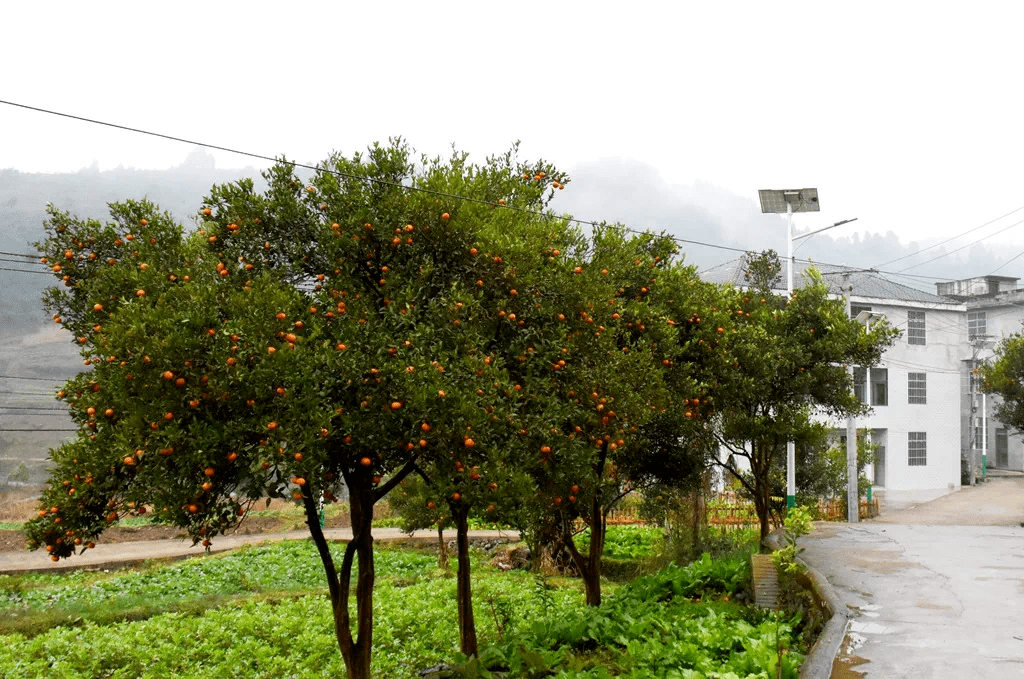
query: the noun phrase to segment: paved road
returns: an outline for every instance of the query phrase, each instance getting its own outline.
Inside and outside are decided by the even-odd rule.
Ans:
[[[813,533],[800,540],[806,561],[828,579],[854,614],[848,633],[849,656],[868,661],[853,668],[868,678],[946,679],[1024,677],[1024,527],[1024,477],[997,477],[982,485],[970,487],[941,498],[859,524],[819,524]],[[860,676],[839,669],[844,663],[838,661],[834,677]]]
[[[43,550],[34,551],[0,552],[0,574],[53,571],[80,568],[100,569],[133,566],[155,558],[172,560],[204,555],[204,547],[191,545],[191,541],[166,539],[110,544],[99,543],[95,548],[54,564]],[[290,531],[282,533],[222,536],[214,538],[211,553],[226,551],[247,544],[258,544],[268,541],[277,541],[309,538],[309,531]],[[373,530],[374,541],[408,540],[437,541],[436,531],[418,531],[409,536],[395,527]],[[483,530],[470,532],[470,538],[518,540],[518,533],[514,531],[500,531]],[[351,540],[351,530],[346,528],[324,530],[325,537],[329,540]],[[454,532],[450,531],[445,535],[454,539]]]

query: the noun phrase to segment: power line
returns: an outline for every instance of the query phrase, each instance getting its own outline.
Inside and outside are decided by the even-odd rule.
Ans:
[[[34,271],[18,269],[14,269],[2,267],[0,267],[0,270],[5,271],[17,272],[24,273],[37,274],[52,275],[51,272],[43,271]]]
[[[24,376],[6,375],[0,374],[0,378],[7,379],[32,380],[37,381],[58,382],[62,380],[66,380],[66,378],[52,378],[32,377]]]
[[[508,209],[545,218],[561,218],[549,214],[513,206],[501,205],[491,201],[417,187],[407,186],[396,182],[346,173],[328,168],[315,166],[247,151],[187,139],[175,136],[103,121],[0,99],[2,104],[89,123],[202,147],[227,152],[274,163],[284,163],[296,168],[308,169],[315,172],[332,174],[341,177],[358,181],[370,182],[410,191],[414,191],[438,197],[443,197]],[[743,253],[752,253],[756,251],[669,236],[676,243],[685,243]],[[568,221],[593,227],[599,227],[603,224],[594,221],[569,217]],[[630,233],[645,234],[645,232],[623,227]]]
[[[16,406],[0,405],[0,410],[7,410],[11,409],[20,410],[29,410],[62,413],[70,412],[65,408],[50,408],[30,406]]]
[[[1021,210],[1024,206],[1021,206],[1003,215],[981,225],[933,245],[919,250],[913,253],[899,257],[879,265],[880,266],[885,266],[922,253],[926,251],[943,245],[982,228]]]
[[[60,432],[76,432],[80,429],[39,429],[17,428],[2,428],[0,432],[35,432],[39,433]]]
[[[39,255],[20,253],[16,253],[6,252],[0,251],[0,255],[20,257],[28,258],[33,260],[33,262],[39,262]]]
[[[929,263],[941,258],[948,256],[979,243],[982,241],[1004,232],[1024,222],[1024,220],[1020,220],[1012,224],[984,237],[971,242],[951,251],[917,264],[915,264],[904,269],[901,271],[906,271]]]
[[[491,201],[418,187],[408,186],[396,182],[370,177],[355,175],[324,167],[315,166],[224,146],[206,143],[166,134],[94,119],[4,100],[0,100],[2,104],[135,133],[226,152],[275,163],[281,163],[319,173],[325,173],[353,180],[375,183],[403,190],[414,191],[438,197],[444,197],[464,201],[499,207],[549,219],[559,217],[550,214],[513,206],[501,205]],[[686,239],[666,234],[668,238],[677,243],[683,243],[747,254],[756,254],[758,251]],[[590,220],[568,217],[567,221],[596,228],[601,227],[601,223]],[[644,235],[646,232],[624,227],[627,232]],[[793,258],[797,261],[814,264],[811,260]],[[18,256],[30,256],[17,253],[8,253]],[[46,272],[27,272],[31,273],[48,273]],[[832,264],[828,266],[842,266]]]

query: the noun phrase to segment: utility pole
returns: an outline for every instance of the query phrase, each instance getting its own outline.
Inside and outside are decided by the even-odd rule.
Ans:
[[[848,479],[847,490],[847,519],[849,523],[859,523],[859,498],[856,429],[855,417],[851,416],[847,420],[846,453],[847,451],[847,475]],[[843,278],[843,291],[847,318],[851,317],[851,298],[852,286],[849,273],[844,273]],[[853,378],[855,368],[851,364],[849,370]]]

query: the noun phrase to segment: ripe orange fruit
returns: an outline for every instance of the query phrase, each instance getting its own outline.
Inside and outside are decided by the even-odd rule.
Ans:
[[[208,477],[212,477],[215,473],[215,469],[211,467],[209,467],[204,470],[204,474]]]
[[[448,221],[450,218],[450,214],[446,212],[441,215],[442,222],[443,221]]]
[[[238,458],[238,454],[235,452],[230,452],[226,457],[226,458],[229,463],[234,461]]]
[[[293,457],[294,457],[295,461],[301,461],[303,458],[303,454],[300,452],[296,452],[298,453],[295,453]]]
[[[468,448],[472,448],[476,445],[475,444],[474,440],[471,438],[465,438],[464,443],[465,447]]]
[[[306,484],[306,480],[302,477],[297,477],[294,479],[294,483],[299,486],[303,486]]]
[[[112,408],[108,408],[104,411],[104,415],[108,418],[113,416],[114,415],[114,411]]]
[[[189,504],[187,507],[187,511],[194,514],[198,512],[198,508],[197,505],[193,504]]]
[[[267,424],[267,429],[271,430],[275,430],[278,426],[278,424],[276,421],[272,421]]]
[[[368,467],[372,465],[372,461],[371,458],[367,457],[362,457],[359,463],[363,466]]]
[[[427,504],[428,509],[434,509],[436,506],[434,502],[433,501],[429,501]]]
[[[132,457],[128,456],[129,457],[125,457],[123,461],[125,465],[130,466],[134,465],[136,460]]]
[[[452,496],[453,501],[459,502],[461,498],[461,494],[457,492],[454,492]]]
[[[402,408],[402,403],[399,401],[393,401],[390,406],[392,410],[396,410],[396,411]]]
[[[165,413],[164,418],[167,421],[173,420],[174,416],[173,412],[169,412]]]

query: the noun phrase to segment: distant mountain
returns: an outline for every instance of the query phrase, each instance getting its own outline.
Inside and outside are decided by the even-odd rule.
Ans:
[[[613,158],[578,165],[569,172],[572,180],[567,189],[558,193],[552,207],[586,220],[620,222],[636,229],[663,230],[679,238],[687,261],[704,271],[741,257],[742,251],[773,248],[781,255],[785,255],[785,216],[762,214],[753,196],[741,196],[704,181],[685,186],[667,183],[653,167],[637,161]],[[108,202],[147,197],[188,225],[212,185],[251,176],[262,182],[256,169],[215,169],[213,156],[197,148],[177,167],[166,170],[117,169],[103,172],[94,167],[67,174],[30,174],[11,169],[0,170],[0,252],[34,254],[29,243],[42,239],[46,205],[50,202],[79,216],[106,219]],[[1024,275],[1024,258],[1001,267],[1012,255],[1003,248],[979,244],[949,256],[941,256],[959,246],[957,242],[913,256],[925,243],[902,243],[893,231],[883,234],[861,233],[844,226],[845,235],[820,234],[799,245],[795,256],[819,262],[860,267],[878,267],[902,284],[933,292],[935,279],[967,278],[997,272],[1006,276]],[[0,328],[9,330],[33,328],[48,320],[39,303],[44,287],[52,283],[50,276],[0,271]],[[0,268],[40,269],[40,265],[0,261]],[[19,259],[1,254],[0,260]]]
[[[82,217],[104,220],[109,218],[108,204],[128,199],[148,198],[185,224],[190,224],[202,201],[214,184],[234,181],[245,176],[251,176],[262,182],[256,169],[217,170],[213,157],[197,148],[177,167],[166,170],[138,170],[121,168],[101,172],[94,166],[75,173],[57,174],[22,173],[12,169],[0,170],[0,252],[38,255],[30,244],[44,238],[43,224],[48,203]],[[43,289],[54,282],[51,276],[0,270],[0,328],[9,330],[35,328],[48,319],[40,304]],[[20,258],[0,253],[0,269],[44,269],[37,264],[16,263]]]
[[[761,213],[755,196],[741,196],[701,180],[691,185],[673,185],[666,182],[654,167],[628,159],[612,158],[579,165],[570,171],[571,183],[556,198],[551,207],[585,220],[619,222],[631,227],[666,232],[682,240],[680,246],[688,262],[704,271],[721,265],[743,255],[735,250],[761,250],[773,247],[782,257],[786,252],[786,217]],[[951,280],[989,274],[1024,277],[1024,257],[1006,264],[1016,252],[1007,253],[1006,247],[979,243],[953,253],[971,238],[916,253],[938,241],[903,243],[893,231],[882,234],[857,232],[854,225],[842,227],[846,235],[819,234],[796,246],[795,257],[818,262],[868,268],[875,267],[899,283],[934,293],[936,280]]]

